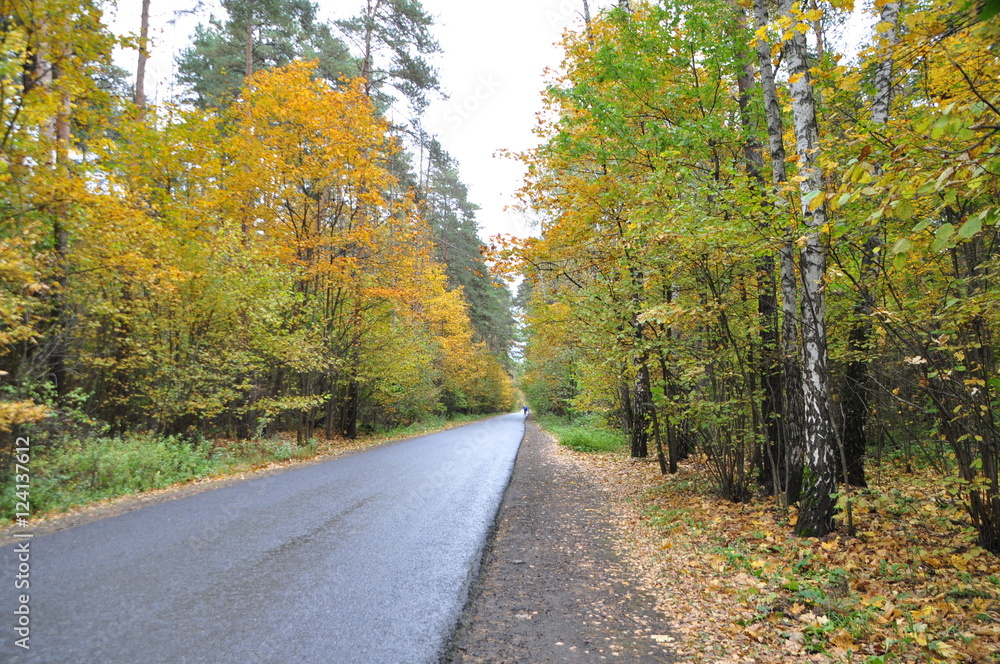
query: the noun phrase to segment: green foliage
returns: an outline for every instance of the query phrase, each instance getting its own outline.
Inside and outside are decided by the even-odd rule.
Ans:
[[[166,487],[176,482],[204,476],[218,468],[220,462],[213,454],[211,444],[206,441],[192,442],[173,436],[159,436],[147,433],[135,433],[122,436],[62,440],[59,444],[36,448],[31,467],[31,505],[33,514],[131,493]],[[6,483],[3,487],[4,514],[13,514],[13,491]]]
[[[376,96],[378,103],[385,108],[390,102],[391,96],[383,87],[392,87],[407,99],[419,113],[427,104],[427,93],[438,88],[437,72],[425,57],[438,51],[439,47],[430,30],[433,21],[419,0],[381,0],[377,2],[368,1],[361,13],[349,19],[337,21],[338,27],[358,44],[363,45],[359,60],[357,75],[366,80],[369,92]]]
[[[560,444],[579,452],[594,453],[620,452],[626,449],[626,440],[620,432],[610,429],[598,418],[594,416],[585,416],[575,420],[570,420],[554,416],[541,416],[537,419],[541,426],[555,435]]]
[[[211,17],[207,25],[198,24],[190,46],[178,56],[178,81],[190,87],[195,102],[203,108],[224,106],[231,102],[246,80],[248,39],[251,46],[250,71],[286,66],[297,59],[317,61],[319,73],[333,83],[352,72],[353,64],[346,45],[332,34],[329,26],[316,20],[316,4],[305,0],[268,0],[264,2],[240,0],[223,0],[222,5],[227,13],[226,20]]]

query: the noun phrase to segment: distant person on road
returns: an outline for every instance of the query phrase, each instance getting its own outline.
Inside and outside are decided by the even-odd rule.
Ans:
[[[527,406],[523,406],[523,412],[525,417],[526,417],[528,412],[528,408]]]

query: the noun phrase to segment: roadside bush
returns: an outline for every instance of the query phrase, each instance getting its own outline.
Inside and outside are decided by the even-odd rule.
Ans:
[[[540,425],[555,436],[560,444],[578,452],[591,453],[616,452],[625,449],[627,442],[624,436],[619,431],[611,430],[601,421],[596,416],[588,415],[572,421],[553,416],[541,416],[538,420]]]
[[[205,475],[217,466],[209,442],[192,443],[173,436],[164,437],[149,433],[133,433],[124,436],[65,440],[60,445],[39,449],[32,458],[30,483],[31,513],[37,513],[136,492],[166,487],[176,482]],[[14,491],[7,485],[3,490],[0,502],[6,514],[14,514]]]

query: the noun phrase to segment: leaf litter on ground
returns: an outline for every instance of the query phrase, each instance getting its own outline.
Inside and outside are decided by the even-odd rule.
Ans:
[[[795,509],[780,510],[772,499],[757,497],[751,503],[734,504],[717,497],[707,465],[695,458],[682,462],[676,475],[661,477],[655,460],[631,459],[623,453],[586,454],[559,447],[559,454],[587,467],[594,478],[610,493],[622,533],[622,554],[629,558],[675,630],[670,646],[680,662],[700,663],[845,662],[1000,662],[1000,560],[975,544],[975,533],[960,504],[929,471],[906,472],[883,463],[874,488],[854,493],[855,537],[849,537],[842,529],[823,539],[794,537]]]

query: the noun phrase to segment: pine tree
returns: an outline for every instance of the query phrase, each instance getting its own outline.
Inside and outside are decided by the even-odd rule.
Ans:
[[[477,340],[484,342],[498,359],[509,368],[509,354],[514,338],[514,323],[511,311],[512,297],[508,288],[490,275],[483,259],[476,218],[478,206],[468,200],[467,187],[460,180],[457,163],[440,145],[435,139],[428,144],[429,157],[423,201],[425,213],[433,229],[437,260],[445,265],[450,288],[462,288],[469,310],[469,315],[476,333]]]
[[[427,106],[427,93],[438,88],[437,72],[425,57],[439,51],[439,46],[429,30],[433,21],[418,0],[366,0],[363,10],[356,16],[336,23],[352,41],[361,54],[357,66],[357,75],[366,80],[366,91],[383,108],[389,104],[390,96],[385,87],[393,88],[410,102],[418,115]]]
[[[234,96],[247,78],[256,70],[285,66],[297,58],[318,61],[317,73],[333,83],[351,71],[353,65],[346,45],[332,34],[330,27],[316,20],[316,5],[306,0],[268,0],[264,2],[248,2],[244,0],[223,0],[222,5],[228,13],[224,21],[211,16],[207,25],[197,25],[192,45],[178,57],[178,81],[188,86],[193,94],[192,99],[200,108],[225,106]]]

